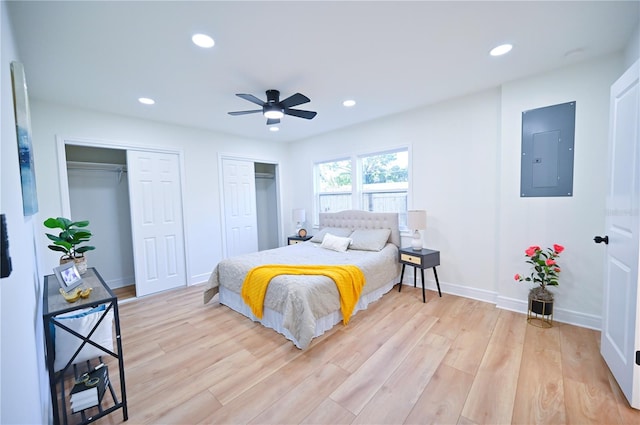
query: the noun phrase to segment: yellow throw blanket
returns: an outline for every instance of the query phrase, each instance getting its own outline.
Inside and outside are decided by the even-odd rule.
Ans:
[[[272,278],[279,275],[323,275],[333,279],[340,294],[340,303],[343,316],[343,324],[348,324],[365,282],[365,277],[361,270],[355,265],[291,265],[273,264],[254,267],[248,272],[244,280],[241,291],[241,296],[257,318],[262,318],[264,300],[267,288]]]

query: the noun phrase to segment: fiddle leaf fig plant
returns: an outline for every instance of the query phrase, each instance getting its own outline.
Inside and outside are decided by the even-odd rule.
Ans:
[[[46,236],[54,243],[48,246],[49,249],[64,253],[62,259],[73,259],[83,257],[85,252],[96,249],[88,245],[80,246],[78,245],[88,242],[92,235],[91,231],[85,228],[90,224],[88,220],[74,222],[66,218],[60,217],[55,218],[49,218],[43,222],[44,226],[50,229],[61,229],[61,231],[57,236],[46,232]]]

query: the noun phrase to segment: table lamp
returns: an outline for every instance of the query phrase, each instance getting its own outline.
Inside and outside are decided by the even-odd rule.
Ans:
[[[302,227],[302,225],[306,219],[306,213],[305,209],[299,208],[297,208],[292,210],[292,220],[297,223],[296,224],[296,232],[298,232]]]
[[[419,231],[426,229],[426,210],[409,210],[407,213],[407,225],[410,229],[414,231],[412,239],[411,247],[417,251],[422,250],[423,244],[422,237]]]

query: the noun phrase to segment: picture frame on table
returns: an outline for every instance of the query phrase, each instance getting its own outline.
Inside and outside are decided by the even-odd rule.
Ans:
[[[53,270],[56,277],[61,288],[66,292],[68,292],[73,289],[79,286],[83,282],[79,272],[74,262],[72,261],[54,268]]]

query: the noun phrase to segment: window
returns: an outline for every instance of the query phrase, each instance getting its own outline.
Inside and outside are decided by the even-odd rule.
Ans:
[[[363,155],[345,159],[316,163],[315,167],[317,212],[335,212],[347,209],[360,209],[375,212],[399,212],[400,229],[406,228],[407,195],[409,186],[408,177],[408,149],[404,148],[399,150]],[[319,217],[316,213],[316,224]]]
[[[316,189],[318,208],[317,210],[323,212],[334,212],[351,209],[352,187],[352,171],[351,160],[341,160],[316,164]]]

